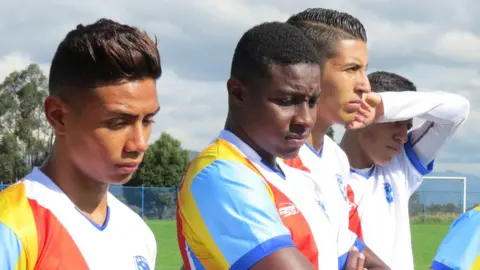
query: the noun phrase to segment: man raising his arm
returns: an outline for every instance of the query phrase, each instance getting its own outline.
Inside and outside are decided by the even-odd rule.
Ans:
[[[349,196],[352,205],[351,212],[351,229],[384,261],[393,269],[414,269],[408,207],[409,198],[422,183],[424,175],[432,171],[434,158],[445,143],[457,130],[467,118],[469,111],[469,101],[456,94],[441,92],[417,92],[414,84],[406,78],[392,73],[380,71],[368,75],[373,91],[379,93],[382,102],[375,109],[375,124],[359,130],[347,130],[341,142],[341,146],[349,158],[352,174],[348,184],[352,187]],[[412,130],[412,120],[416,116],[426,121],[420,126]]]

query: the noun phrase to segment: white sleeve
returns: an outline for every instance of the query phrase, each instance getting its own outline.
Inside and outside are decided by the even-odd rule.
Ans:
[[[343,186],[341,188],[343,192],[344,200],[344,204],[342,205],[342,209],[337,209],[341,213],[345,214],[339,218],[337,241],[338,247],[338,259],[339,269],[344,269],[346,265],[348,258],[349,250],[355,246],[361,253],[365,247],[365,244],[357,237],[356,233],[352,232],[349,228],[349,216],[350,218],[349,201],[347,195],[347,186],[350,181],[350,167],[349,163],[348,158],[343,150],[339,146],[338,151],[338,155],[340,159],[342,166],[343,175],[342,176],[343,182],[338,184]]]
[[[426,120],[421,126],[410,132],[406,148],[408,156],[408,148],[410,147],[417,161],[424,167],[431,163],[447,139],[451,137],[467,118],[470,110],[470,104],[468,100],[460,95],[440,91],[429,92],[403,91],[405,92],[384,92],[380,93],[384,106],[384,115],[380,118],[378,122],[390,122],[407,120],[416,117]],[[424,174],[429,172],[420,172]]]

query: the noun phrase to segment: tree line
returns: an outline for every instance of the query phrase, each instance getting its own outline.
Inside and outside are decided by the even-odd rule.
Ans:
[[[7,184],[14,183],[30,172],[34,166],[40,166],[49,154],[55,138],[54,133],[44,115],[43,108],[43,103],[48,94],[48,79],[37,64],[31,64],[23,70],[15,71],[8,75],[0,85],[0,182]],[[146,153],[141,167],[126,186],[149,186],[172,187],[177,186],[180,182],[185,169],[189,161],[189,152],[181,147],[181,142],[164,132],[150,147]]]

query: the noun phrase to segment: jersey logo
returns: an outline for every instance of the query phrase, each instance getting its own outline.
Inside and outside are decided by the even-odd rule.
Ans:
[[[150,268],[146,259],[142,256],[135,256],[134,259],[136,265],[136,269],[139,270],[150,270]]]
[[[348,201],[348,208],[349,212],[357,208],[357,206],[354,202]]]
[[[342,176],[338,174],[336,174],[337,183],[341,192],[342,195],[345,201],[347,201],[348,200],[346,190],[346,188],[343,182]]]
[[[389,204],[392,203],[394,198],[393,197],[393,192],[392,187],[390,183],[386,182],[385,184],[384,182],[384,188],[386,195],[386,199]]]
[[[329,219],[329,216],[326,208],[324,204],[321,200],[316,201],[318,202],[318,204],[322,210],[325,214],[328,219]]]
[[[283,217],[288,217],[294,215],[295,215],[299,212],[296,207],[293,203],[279,203],[278,206],[278,211],[280,216]]]

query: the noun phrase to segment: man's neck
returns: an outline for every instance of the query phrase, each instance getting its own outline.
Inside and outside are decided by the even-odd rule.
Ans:
[[[107,202],[108,184],[102,183],[87,176],[76,167],[73,164],[68,156],[61,152],[60,147],[57,147],[55,143],[52,148],[52,152],[40,169],[46,175],[59,187],[80,211],[86,215],[96,223],[102,225],[105,220],[107,212]]]
[[[324,123],[320,120],[322,119],[317,119],[317,121],[313,129],[312,130],[310,135],[307,141],[314,149],[318,154],[322,151],[324,142],[324,138],[328,130],[331,126],[332,125]]]
[[[235,125],[230,116],[227,116],[227,120],[224,129],[229,131],[236,135],[238,138],[248,145],[262,158],[263,162],[269,165],[273,168],[277,167],[276,158],[278,157],[276,157],[259,147],[243,130],[243,129],[236,125]]]
[[[342,138],[339,146],[343,149],[347,156],[351,167],[357,169],[364,169],[369,168],[373,165],[373,161],[366,155],[358,140],[357,135],[355,131],[349,131],[347,130]]]

